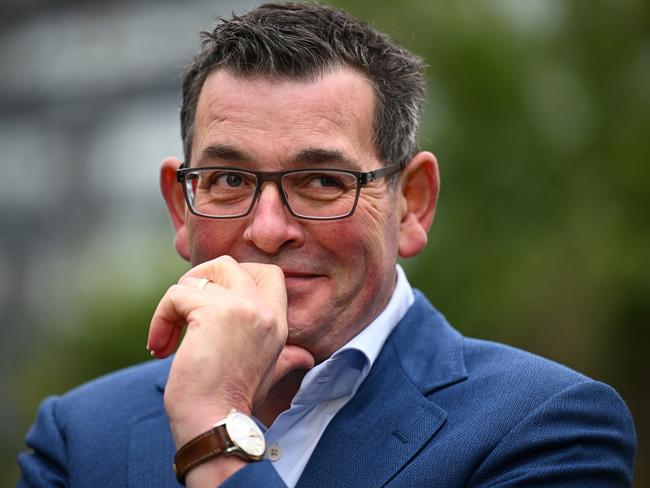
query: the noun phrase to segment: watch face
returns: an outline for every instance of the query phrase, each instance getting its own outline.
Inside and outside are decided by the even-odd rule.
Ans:
[[[265,449],[265,440],[262,432],[253,419],[242,413],[238,412],[233,412],[227,416],[226,427],[229,436],[236,446],[241,449],[247,454],[254,457],[259,457],[263,456]]]

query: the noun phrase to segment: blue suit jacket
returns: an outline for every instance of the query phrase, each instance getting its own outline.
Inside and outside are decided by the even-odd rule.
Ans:
[[[330,422],[298,482],[299,487],[545,487],[630,487],[636,442],[633,422],[627,407],[614,390],[564,367],[525,352],[497,344],[461,337],[418,292],[413,306],[388,339],[370,373],[352,400]],[[19,456],[23,477],[18,486],[160,487],[177,486],[171,467],[174,449],[163,404],[163,391],[171,361],[152,361],[93,381],[63,396],[45,399],[26,441],[33,451]],[[224,483],[229,487],[284,486],[268,460],[250,464]]]

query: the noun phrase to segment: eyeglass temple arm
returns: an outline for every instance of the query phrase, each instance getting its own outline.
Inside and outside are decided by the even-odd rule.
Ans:
[[[379,178],[388,176],[399,171],[403,170],[403,165],[399,164],[394,164],[383,167],[377,170],[359,174],[359,184],[364,185]]]

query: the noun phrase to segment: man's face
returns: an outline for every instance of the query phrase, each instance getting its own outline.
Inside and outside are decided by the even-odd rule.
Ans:
[[[389,187],[383,178],[362,188],[354,216],[341,220],[320,222],[296,219],[290,215],[273,183],[266,183],[253,210],[248,216],[230,220],[212,220],[185,213],[184,231],[177,236],[177,248],[186,250],[193,265],[227,254],[241,262],[273,263],[281,267],[285,275],[288,298],[289,343],[300,345],[322,360],[355,335],[375,317],[390,298],[394,286],[400,227],[399,193]],[[265,171],[326,167],[368,171],[381,167],[373,141],[374,94],[369,82],[353,69],[337,69],[314,81],[272,81],[262,78],[242,78],[221,70],[212,73],[205,82],[198,100],[191,166],[219,165]]]

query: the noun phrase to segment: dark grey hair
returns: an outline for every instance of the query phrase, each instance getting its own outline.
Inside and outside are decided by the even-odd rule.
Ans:
[[[425,92],[422,60],[363,22],[342,11],[321,5],[290,3],[286,4],[265,4],[245,14],[227,19],[221,18],[211,32],[201,32],[202,48],[187,68],[183,81],[183,98],[181,112],[181,131],[186,162],[190,162],[195,118],[200,91],[208,75],[215,70],[224,69],[241,76],[280,79],[312,80],[339,66],[348,66],[359,70],[373,83],[375,92],[374,143],[384,164],[398,163],[405,166],[417,151],[417,139],[420,114]]]

